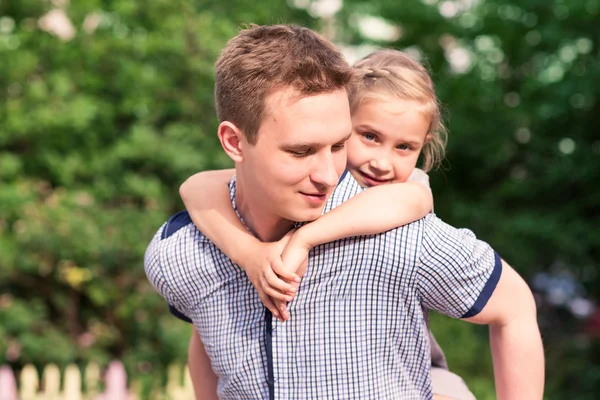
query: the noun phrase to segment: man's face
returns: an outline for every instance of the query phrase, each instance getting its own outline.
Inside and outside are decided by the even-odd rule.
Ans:
[[[295,221],[311,221],[318,218],[346,166],[346,154],[345,143],[351,134],[351,120],[347,92],[343,90],[303,97],[290,88],[273,90],[265,100],[266,115],[259,129],[257,142],[254,146],[245,143],[244,160],[238,167],[238,175],[243,174],[245,181],[245,187],[253,192],[250,197],[277,218]]]
[[[370,187],[388,183],[406,182],[415,167],[421,150],[426,141],[430,121],[421,112],[422,107],[419,103],[394,99],[385,100],[379,99],[366,99],[357,108],[352,116],[353,134],[348,143],[348,169],[360,185],[364,187]]]

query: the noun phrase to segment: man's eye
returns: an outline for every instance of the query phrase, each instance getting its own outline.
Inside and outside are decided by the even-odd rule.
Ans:
[[[339,151],[344,149],[345,147],[345,142],[340,144],[335,145],[332,147],[333,151]]]
[[[306,150],[304,151],[289,151],[292,156],[297,157],[304,157],[310,154],[310,150]]]

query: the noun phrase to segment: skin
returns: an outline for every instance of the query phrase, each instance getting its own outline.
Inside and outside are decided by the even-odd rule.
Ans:
[[[218,400],[217,392],[218,382],[218,378],[212,369],[211,363],[206,351],[197,331],[194,328],[192,334],[188,348],[188,365],[196,400]]]
[[[365,98],[352,114],[352,135],[347,144],[347,169],[362,187],[371,188],[379,186],[406,182],[415,169],[419,155],[429,136],[429,118],[421,112],[423,106],[417,102],[387,97]],[[308,224],[299,229],[292,238],[285,252],[286,262],[295,267],[305,258],[311,248],[324,242],[320,239],[323,235],[324,226],[334,228],[338,230],[348,228],[346,223],[333,213],[327,213],[321,217],[317,223]],[[371,206],[361,205],[360,210],[370,209],[372,213],[357,213],[353,218],[353,224],[362,227],[362,234],[378,233],[399,225],[396,225],[371,232],[365,229],[378,220],[403,220],[404,216],[395,216],[391,213],[400,207],[386,206],[382,207],[382,201],[371,201]],[[394,191],[383,189],[379,195],[374,191],[366,191],[377,199],[392,195]],[[387,215],[379,216],[375,214],[378,209]],[[301,268],[298,274],[302,275],[305,268]],[[361,215],[364,220],[358,220]],[[428,211],[432,208],[428,205]]]
[[[289,221],[311,221],[318,218],[345,168],[346,162],[346,144],[351,132],[350,112],[345,89],[303,98],[292,89],[278,89],[269,94],[265,101],[267,114],[259,129],[256,145],[249,144],[240,129],[230,122],[222,122],[219,127],[219,136],[222,146],[235,163],[237,178],[236,204],[247,226],[263,241],[277,241],[292,227]]]
[[[396,99],[365,99],[352,115],[353,134],[348,143],[348,162],[347,167],[359,184],[364,187],[371,187],[389,183],[397,183],[407,181],[415,167],[422,148],[428,139],[429,121],[421,111],[422,107],[420,103]]]

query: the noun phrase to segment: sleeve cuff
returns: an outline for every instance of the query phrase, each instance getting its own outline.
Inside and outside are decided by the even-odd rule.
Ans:
[[[190,318],[185,315],[173,306],[169,304],[169,310],[171,314],[180,319],[184,321],[192,324],[193,322]]]
[[[495,261],[493,270],[489,278],[471,309],[459,318],[467,318],[472,317],[480,313],[486,305],[493,293],[497,285],[501,275],[502,271],[502,262],[500,257],[498,253],[494,252]]]

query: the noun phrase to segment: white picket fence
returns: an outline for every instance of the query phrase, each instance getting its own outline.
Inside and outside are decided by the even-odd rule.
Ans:
[[[129,383],[123,364],[119,361],[112,361],[102,377],[100,366],[91,362],[85,369],[83,377],[78,366],[72,365],[67,366],[61,377],[61,371],[56,365],[50,364],[44,368],[40,380],[37,371],[33,365],[26,365],[17,378],[9,366],[0,366],[0,400],[141,400],[139,383],[134,378]],[[150,400],[190,400],[194,398],[192,385],[187,367],[179,365],[170,365],[166,386],[154,387],[149,396]],[[184,374],[183,383],[181,377],[182,372]]]

